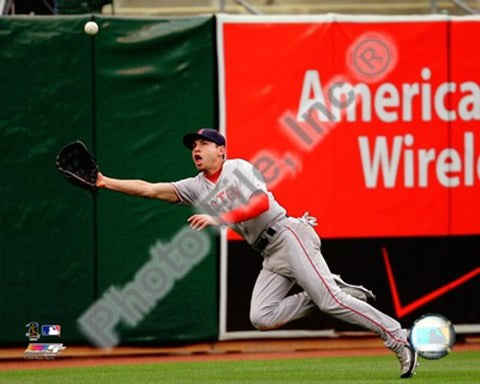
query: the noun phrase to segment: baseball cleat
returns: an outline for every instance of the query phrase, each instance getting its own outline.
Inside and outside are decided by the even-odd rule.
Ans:
[[[396,353],[396,354],[401,366],[401,373],[400,378],[411,378],[415,373],[417,366],[419,365],[418,360],[418,355],[416,351],[409,344],[405,344],[401,351]]]
[[[376,297],[373,292],[360,285],[355,285],[347,283],[341,279],[340,275],[332,274],[333,278],[340,289],[346,293],[360,300],[367,302],[368,300],[375,301]]]

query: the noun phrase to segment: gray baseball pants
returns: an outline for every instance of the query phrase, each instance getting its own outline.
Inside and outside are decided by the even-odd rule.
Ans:
[[[346,322],[356,324],[379,335],[388,348],[396,352],[400,350],[406,343],[407,333],[397,321],[368,304],[345,293],[336,284],[320,250],[321,242],[315,231],[305,219],[287,218],[282,224],[282,228],[273,238],[262,253],[264,257],[263,267],[257,279],[253,292],[251,301],[250,318],[252,323],[257,329],[264,330],[277,328],[293,320],[307,315],[316,305],[321,311]],[[286,296],[295,282],[305,290],[298,294]]]

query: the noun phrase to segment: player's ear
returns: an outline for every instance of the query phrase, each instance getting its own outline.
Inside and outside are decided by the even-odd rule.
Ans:
[[[218,146],[218,151],[219,155],[223,158],[225,158],[225,155],[226,151],[225,146]]]

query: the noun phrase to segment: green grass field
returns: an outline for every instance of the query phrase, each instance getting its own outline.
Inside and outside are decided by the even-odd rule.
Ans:
[[[111,366],[32,370],[26,371],[0,371],[0,383],[11,384],[68,384],[72,383],[87,384],[129,384],[158,383],[167,384],[190,383],[206,384],[241,383],[256,383],[260,384],[277,383],[326,383],[330,384],[345,383],[359,384],[364,383],[390,383],[402,381],[398,377],[399,367],[394,356],[360,357],[322,358],[276,360],[196,362],[180,363],[142,364]],[[454,353],[438,361],[420,360],[420,365],[414,378],[406,381],[418,384],[423,383],[441,384],[446,383],[480,383],[480,351]]]

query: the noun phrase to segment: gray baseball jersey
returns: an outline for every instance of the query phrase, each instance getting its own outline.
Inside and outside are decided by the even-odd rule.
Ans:
[[[286,210],[278,204],[272,193],[268,191],[264,179],[260,172],[247,161],[240,159],[231,159],[224,162],[220,177],[215,184],[209,180],[201,172],[197,176],[177,181],[172,183],[180,199],[180,204],[194,205],[207,213],[217,216],[221,213],[229,211],[247,203],[253,193],[261,191],[267,194],[269,201],[269,210],[251,220],[245,221],[232,226],[234,230],[242,236],[249,244],[253,244],[263,230],[277,221],[286,217]]]

